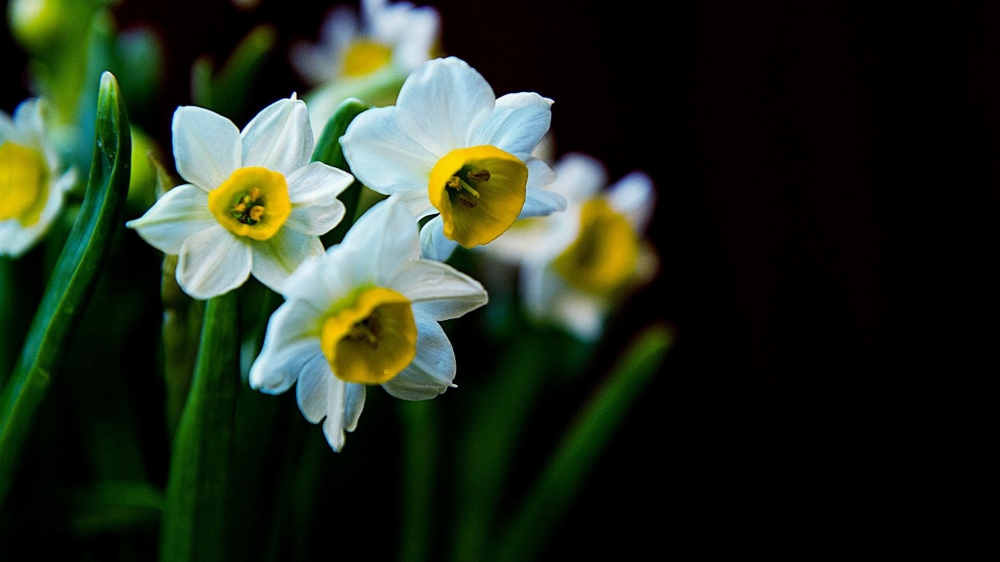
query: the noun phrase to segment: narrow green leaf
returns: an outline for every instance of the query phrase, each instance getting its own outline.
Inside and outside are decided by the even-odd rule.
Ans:
[[[211,58],[206,55],[197,58],[192,65],[191,76],[191,89],[192,103],[197,106],[210,109],[214,108],[213,97],[213,92],[212,75],[214,68]]]
[[[191,388],[173,445],[161,532],[161,559],[165,562],[180,562],[201,560],[218,562],[226,559],[228,481],[231,476],[235,437],[236,399],[241,383],[239,371],[239,343],[237,331],[237,291],[209,300],[205,308],[200,348]]]
[[[131,151],[128,117],[113,74],[105,73],[102,77],[97,108],[96,144],[86,194],[76,221],[56,265],[30,329],[14,375],[0,397],[0,504],[11,486],[23,442],[27,435],[34,415],[56,370],[67,341],[77,324],[105,259],[111,248],[111,238],[120,224],[129,182]]]
[[[344,156],[340,140],[353,120],[359,114],[368,109],[366,105],[356,98],[350,98],[340,103],[335,111],[324,127],[323,131],[314,148],[312,160],[324,163],[350,173],[350,169]],[[324,245],[329,246],[340,242],[354,222],[362,188],[362,184],[356,181],[340,194],[339,198],[346,208],[344,220],[329,233],[323,236]]]
[[[644,330],[627,351],[582,411],[517,511],[501,545],[498,561],[523,562],[533,560],[549,535],[555,523],[561,519],[577,494],[590,469],[622,421],[637,396],[653,377],[672,342],[672,333],[663,325],[653,325]]]
[[[227,61],[212,80],[212,110],[232,118],[238,116],[244,109],[251,87],[267,57],[275,47],[277,32],[271,24],[261,24],[253,29],[240,41]]]
[[[151,527],[159,522],[163,506],[163,494],[161,490],[145,482],[119,481],[101,481],[91,488],[78,492],[74,498],[74,507],[70,524],[75,533],[80,536],[91,536],[109,532],[122,532],[130,529]]]

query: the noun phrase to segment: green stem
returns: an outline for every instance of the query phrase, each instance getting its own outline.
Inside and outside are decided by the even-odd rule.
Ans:
[[[437,472],[436,459],[440,457],[439,429],[433,404],[428,401],[401,401],[399,405],[403,419],[403,465],[403,486],[400,558],[401,562],[424,562],[430,559],[431,538],[435,529],[432,524],[435,492],[434,483]]]
[[[525,562],[534,560],[554,526],[563,516],[578,492],[592,466],[626,415],[635,399],[656,373],[661,361],[673,341],[671,332],[662,325],[653,325],[645,330],[628,350],[584,408],[528,494],[504,537],[497,560],[504,562]]]
[[[161,561],[178,562],[202,560],[218,562],[227,559],[226,522],[229,518],[227,503],[229,496],[227,483],[231,477],[235,429],[236,398],[241,384],[239,369],[237,326],[237,292],[232,292],[209,300],[206,306],[199,354],[190,392],[174,441],[161,530]]]

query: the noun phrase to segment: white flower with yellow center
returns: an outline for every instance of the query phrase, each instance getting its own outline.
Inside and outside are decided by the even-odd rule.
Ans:
[[[458,317],[487,303],[487,294],[478,282],[443,263],[420,258],[420,248],[416,223],[397,199],[377,203],[351,228],[340,245],[330,247],[323,256],[308,258],[285,283],[282,293],[286,300],[270,318],[262,351],[250,369],[249,380],[252,387],[271,394],[283,393],[296,383],[298,404],[303,414],[311,423],[323,423],[323,432],[334,451],[342,449],[346,431],[354,431],[364,404],[366,385],[381,385],[390,395],[410,401],[434,398],[451,386],[457,369],[453,347],[438,322]]]
[[[643,236],[654,208],[654,189],[649,175],[633,171],[605,190],[608,176],[603,165],[595,159],[581,154],[567,154],[556,166],[557,180],[549,187],[567,197],[569,205],[565,213],[520,221],[497,241],[482,249],[508,262],[521,264],[521,292],[529,313],[535,318],[560,324],[582,339],[593,340],[600,336],[604,322],[609,313],[630,291],[648,280],[656,273],[658,258]]]
[[[565,209],[566,201],[560,194],[542,188],[555,178],[548,165],[530,154],[550,127],[552,101],[535,93],[515,93],[496,98],[492,88],[478,72],[457,57],[428,61],[411,74],[404,83],[395,106],[368,110],[355,117],[342,139],[346,159],[357,179],[373,190],[402,200],[413,215],[419,218],[439,213],[424,226],[421,234],[425,257],[446,260],[457,245],[470,248],[491,242],[509,228],[517,218],[545,215]]]
[[[45,104],[36,97],[24,101],[16,109],[12,119],[0,111],[0,256],[18,257],[28,251],[45,235],[63,207],[65,192],[70,189],[76,180],[75,170],[61,171],[55,150],[49,142],[45,131],[43,113]]]
[[[395,82],[397,90],[399,82],[420,65],[431,58],[440,36],[440,16],[434,8],[427,6],[418,7],[409,2],[389,2],[385,0],[361,0],[359,15],[351,6],[337,6],[328,13],[320,30],[320,41],[314,44],[302,42],[292,46],[290,61],[299,74],[312,86],[322,86],[307,97],[315,135],[319,133],[338,104],[348,96],[362,97],[365,102],[378,104],[391,103],[397,91],[373,98],[360,92],[379,90],[382,83]]]
[[[177,108],[172,123],[173,149],[177,171],[188,183],[169,190],[141,218],[126,223],[148,243],[166,254],[178,255],[176,278],[181,288],[194,298],[205,299],[224,294],[242,285],[251,274],[266,286],[279,293],[285,280],[306,257],[323,254],[324,249],[319,237],[338,225],[346,210],[337,197],[353,180],[352,175],[319,162],[309,162],[314,144],[305,104],[293,96],[264,108],[241,132],[231,121],[206,109],[189,106]]]

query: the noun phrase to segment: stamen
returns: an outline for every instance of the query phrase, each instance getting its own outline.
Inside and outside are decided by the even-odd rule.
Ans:
[[[263,215],[265,210],[263,206],[258,205],[251,208],[249,214],[249,219],[255,223],[259,221]]]
[[[486,169],[481,169],[468,172],[468,177],[477,182],[487,182],[490,180],[491,176],[490,172]]]
[[[369,316],[363,320],[355,323],[346,337],[357,340],[366,340],[369,345],[374,348],[377,347],[378,339],[378,330],[377,323],[374,316]]]

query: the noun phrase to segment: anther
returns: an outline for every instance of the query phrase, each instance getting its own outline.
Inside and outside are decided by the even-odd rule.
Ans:
[[[468,177],[473,180],[477,182],[486,182],[490,180],[491,176],[490,172],[486,169],[481,169],[468,172]]]

